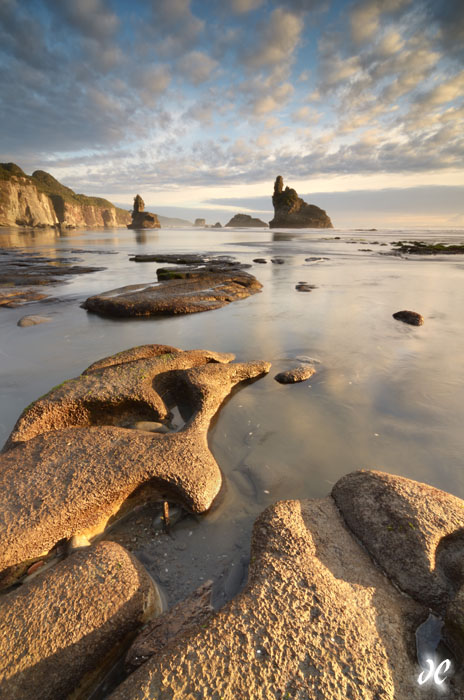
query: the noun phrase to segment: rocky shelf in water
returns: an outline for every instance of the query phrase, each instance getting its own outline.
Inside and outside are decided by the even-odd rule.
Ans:
[[[47,298],[50,293],[42,291],[43,286],[54,285],[63,282],[63,277],[100,271],[107,268],[76,265],[77,258],[47,258],[34,253],[23,252],[14,250],[0,249],[0,307],[14,308],[31,301],[35,301]]]
[[[239,264],[209,264],[183,268],[161,268],[157,270],[158,282],[132,285],[108,291],[88,298],[82,306],[89,311],[103,315],[124,317],[187,314],[217,309],[237,300],[245,298],[260,291],[262,286],[253,275],[244,272]]]

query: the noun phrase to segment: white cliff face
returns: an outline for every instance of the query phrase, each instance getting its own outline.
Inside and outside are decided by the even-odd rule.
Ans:
[[[47,227],[60,226],[66,228],[97,227],[124,227],[131,221],[129,212],[123,212],[112,206],[102,207],[85,203],[81,204],[67,201],[59,195],[49,196],[40,191],[30,179],[15,175],[6,180],[0,180],[0,227]]]
[[[12,177],[9,181],[0,180],[0,226],[24,226],[41,227],[54,226],[59,223],[52,202],[48,196],[38,191],[37,187],[24,178]]]

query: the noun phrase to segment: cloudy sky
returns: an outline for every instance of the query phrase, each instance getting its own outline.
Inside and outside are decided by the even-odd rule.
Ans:
[[[75,0],[0,0],[0,161],[16,161],[27,173],[43,168],[75,190],[129,204],[137,191],[154,212],[191,216],[204,215],[208,220],[225,222],[235,211],[252,212],[269,220],[273,181],[278,173],[306,199],[327,209],[336,225],[423,225],[464,226],[464,2],[460,0]]]

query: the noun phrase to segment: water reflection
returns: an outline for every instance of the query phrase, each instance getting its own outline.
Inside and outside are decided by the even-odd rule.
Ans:
[[[266,359],[274,362],[269,376],[239,391],[221,410],[210,434],[210,446],[226,477],[226,489],[220,506],[205,517],[188,542],[202,556],[206,548],[211,558],[235,550],[238,560],[247,551],[252,520],[267,504],[279,499],[325,496],[338,478],[352,469],[377,468],[417,479],[464,497],[464,475],[462,470],[464,405],[463,371],[464,326],[456,309],[464,308],[463,259],[404,259],[357,251],[354,231],[332,231],[328,239],[325,232],[227,231],[223,238],[213,230],[165,230],[137,232],[119,229],[101,231],[1,231],[0,247],[25,246],[50,256],[54,250],[63,255],[79,247],[84,264],[104,266],[107,270],[78,277],[54,292],[64,300],[58,305],[38,303],[26,308],[0,311],[1,359],[0,437],[3,443],[24,407],[53,386],[76,375],[98,358],[144,343],[164,343],[187,349],[198,347],[236,353],[238,360]],[[234,256],[248,264],[256,257],[285,257],[285,265],[254,265],[250,271],[263,283],[262,292],[219,310],[182,317],[115,321],[86,314],[78,305],[91,294],[124,285],[154,280],[157,264],[142,266],[128,260],[136,252],[211,252]],[[293,386],[280,386],[272,378],[300,354],[320,359],[312,380]],[[15,325],[24,313],[48,314],[53,306],[54,322],[24,330]],[[406,307],[425,316],[425,325],[414,329],[392,319],[392,313]],[[376,231],[374,240],[387,243],[405,237],[404,232]],[[298,293],[294,287],[301,279],[318,287],[308,294]],[[407,238],[441,238],[437,231],[408,234]],[[306,263],[306,256],[328,256],[323,265]],[[444,232],[445,239],[463,237],[462,232]]]

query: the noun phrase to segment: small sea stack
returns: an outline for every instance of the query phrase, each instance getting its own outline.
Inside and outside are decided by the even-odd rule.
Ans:
[[[131,214],[132,218],[132,222],[126,226],[130,229],[161,228],[157,215],[144,211],[145,204],[141,196],[137,194],[134,199],[134,206]]]
[[[269,223],[270,228],[333,228],[332,222],[326,212],[313,204],[308,204],[298,196],[297,192],[287,186],[284,191],[283,184],[283,179],[280,175],[275,179],[274,192],[272,198],[274,209],[274,217]]]

